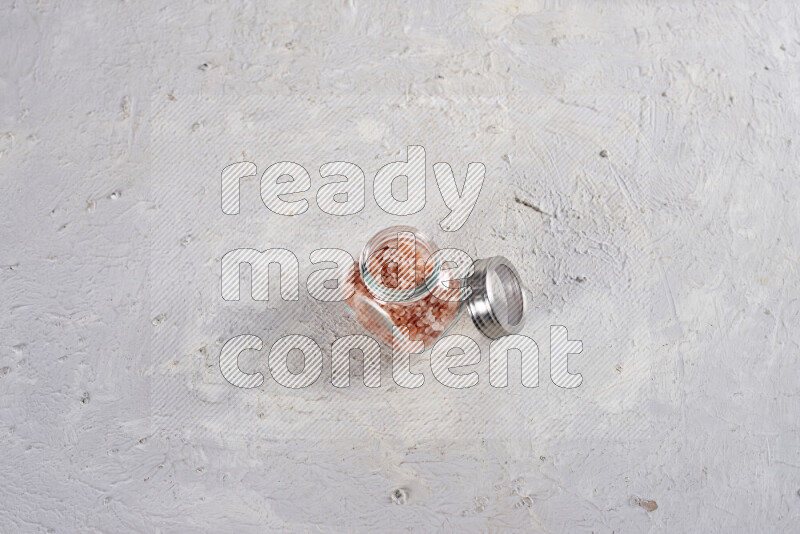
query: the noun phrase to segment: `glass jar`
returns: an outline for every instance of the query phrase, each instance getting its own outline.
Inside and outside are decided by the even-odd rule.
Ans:
[[[367,242],[361,253],[354,272],[355,292],[347,301],[357,319],[367,330],[392,347],[394,331],[398,333],[401,340],[421,340],[427,350],[455,324],[463,309],[467,308],[475,326],[487,337],[495,338],[518,331],[522,327],[525,303],[523,288],[515,268],[504,258],[498,256],[484,260],[477,260],[465,286],[452,276],[453,270],[447,268],[434,242],[415,228],[407,226],[393,226],[380,231]]]

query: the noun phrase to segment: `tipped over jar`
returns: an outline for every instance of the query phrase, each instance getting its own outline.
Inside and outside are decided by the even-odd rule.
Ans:
[[[354,312],[357,320],[369,331],[391,347],[398,337],[402,340],[420,340],[427,350],[453,326],[466,306],[476,327],[486,336],[493,339],[518,332],[523,325],[525,300],[523,288],[518,272],[505,258],[498,256],[473,262],[466,253],[455,249],[439,250],[431,239],[415,228],[407,226],[393,226],[380,231],[366,243],[355,267],[354,279],[355,291],[347,302]]]

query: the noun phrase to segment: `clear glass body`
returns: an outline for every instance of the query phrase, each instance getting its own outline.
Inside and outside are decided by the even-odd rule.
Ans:
[[[347,301],[359,322],[376,337],[391,346],[393,342],[393,332],[397,331],[402,340],[421,340],[428,349],[454,324],[461,310],[461,301],[456,297],[460,292],[458,281],[447,279],[447,270],[442,268],[441,261],[431,256],[438,250],[433,242],[413,227],[395,226],[383,230],[371,238],[363,249],[354,273],[355,292]],[[440,290],[431,292],[438,285]],[[440,286],[443,281],[446,287]]]

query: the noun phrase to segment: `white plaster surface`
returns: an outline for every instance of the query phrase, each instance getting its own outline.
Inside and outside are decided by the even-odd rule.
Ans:
[[[6,1],[0,7],[0,306],[0,532],[392,532],[471,531],[618,532],[792,532],[800,525],[800,408],[798,178],[800,51],[798,8],[791,2],[547,2],[277,3]],[[488,385],[488,344],[481,340],[480,385],[462,392],[436,384],[424,354],[412,364],[427,380],[418,391],[393,386],[387,357],[381,388],[330,386],[330,343],[338,336],[362,332],[342,304],[316,304],[301,285],[300,303],[223,302],[219,294],[219,258],[234,247],[287,247],[298,256],[305,281],[310,250],[331,245],[355,253],[375,230],[392,223],[413,224],[433,234],[439,246],[459,246],[476,257],[506,254],[524,276],[531,304],[524,332],[540,346],[540,387],[524,389],[514,371],[505,391]],[[359,164],[369,180],[383,164],[402,159],[410,143],[427,148],[428,206],[416,216],[399,218],[380,213],[367,187],[365,210],[356,216],[335,218],[321,212],[314,201],[320,164],[338,159]],[[269,213],[258,198],[258,178],[242,181],[242,213],[234,218],[220,213],[219,176],[225,164],[252,160],[262,173],[273,161],[296,160],[312,173],[309,211],[291,219]],[[278,336],[305,333],[319,342],[327,359],[320,382],[305,390],[286,390],[270,379],[265,353]],[[448,161],[462,178],[470,160],[486,164],[486,183],[474,212],[460,232],[442,233],[437,224],[447,213],[430,169],[437,161]],[[241,367],[267,376],[264,386],[246,392],[224,382],[217,363],[224,341],[245,332],[263,338],[266,349],[241,357]],[[569,364],[585,381],[575,390],[558,389],[549,379],[549,325],[564,324],[584,348]],[[455,331],[480,339],[466,320]]]

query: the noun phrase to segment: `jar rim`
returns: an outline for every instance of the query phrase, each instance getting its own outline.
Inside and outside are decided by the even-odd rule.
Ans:
[[[362,279],[370,294],[378,300],[385,302],[408,303],[421,299],[429,292],[429,288],[434,286],[438,283],[441,273],[441,261],[437,258],[430,275],[425,278],[412,289],[400,289],[387,287],[373,277],[368,268],[368,263],[373,254],[378,251],[378,247],[389,242],[397,243],[397,234],[401,232],[413,233],[415,240],[415,255],[421,242],[423,248],[429,255],[427,260],[438,250],[435,244],[428,236],[412,226],[396,225],[381,230],[368,240],[363,248],[359,257],[359,269]]]

